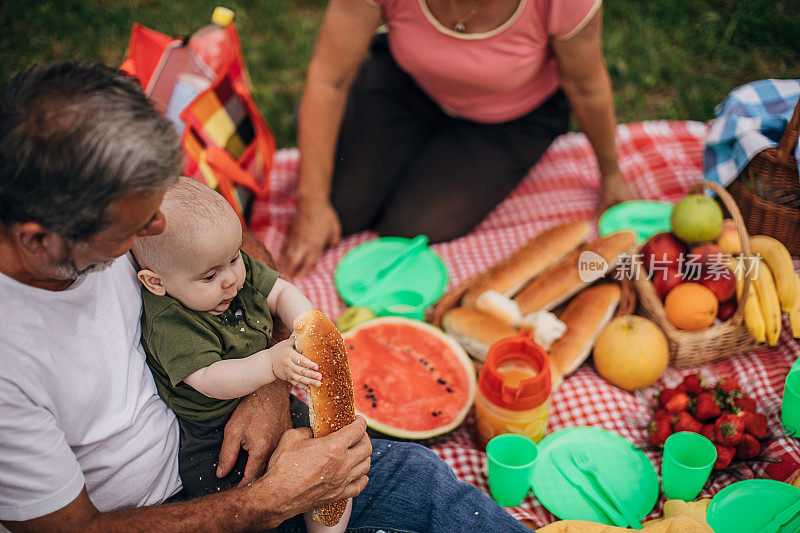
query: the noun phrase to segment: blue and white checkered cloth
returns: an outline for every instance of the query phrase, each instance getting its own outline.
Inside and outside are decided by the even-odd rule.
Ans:
[[[735,88],[715,110],[717,118],[712,121],[705,143],[704,154],[704,167],[705,179],[727,186],[735,179],[753,157],[762,150],[777,145],[791,116],[800,96],[800,80],[780,80],[768,79],[754,82]],[[800,163],[800,142],[795,149],[795,156]]]

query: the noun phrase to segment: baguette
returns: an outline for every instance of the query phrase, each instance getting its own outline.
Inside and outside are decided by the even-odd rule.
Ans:
[[[566,258],[536,278],[518,294],[513,299],[518,302],[522,315],[541,310],[551,310],[561,304],[615,267],[621,254],[633,251],[635,244],[635,234],[630,231],[621,231],[588,243],[573,252]],[[592,270],[589,276],[584,275],[581,280],[580,264],[581,256],[585,252],[592,252],[604,260],[606,264],[604,268]]]
[[[620,299],[621,292],[618,283],[601,283],[583,291],[572,300],[561,315],[559,319],[567,325],[567,331],[564,336],[555,342],[550,350],[550,356],[552,360],[564,376],[571,374],[587,359],[599,334],[615,313]]]
[[[487,313],[468,308],[460,307],[449,310],[442,318],[442,327],[445,332],[453,337],[465,350],[471,357],[481,362],[485,361],[489,347],[499,339],[516,336],[518,331]]]
[[[311,310],[296,318],[294,322],[295,344],[298,351],[319,365],[319,371],[322,375],[322,385],[318,387],[311,387],[308,404],[312,431],[315,438],[327,435],[342,428],[355,420],[354,397],[345,344],[340,334],[332,322],[322,312]],[[336,525],[340,520],[347,507],[347,500],[341,500],[313,510],[313,520],[330,527]]]
[[[592,230],[586,221],[572,221],[548,228],[533,237],[508,257],[493,266],[477,277],[472,285],[464,294],[461,303],[463,307],[475,307],[475,302],[480,295],[489,290],[494,290],[509,297],[513,296],[532,279],[552,265],[561,260],[577,247],[586,241]]]

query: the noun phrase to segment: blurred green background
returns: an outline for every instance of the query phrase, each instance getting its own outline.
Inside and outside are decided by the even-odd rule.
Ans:
[[[800,2],[793,0],[605,0],[604,51],[613,82],[619,122],[655,119],[684,119],[707,120],[713,117],[713,108],[734,87],[753,80],[765,78],[800,78]],[[187,35],[208,22],[215,4],[233,8],[254,88],[254,98],[274,131],[279,147],[292,146],[297,142],[292,119],[326,0],[57,0],[0,0],[0,83],[32,63],[68,57],[96,58],[117,67],[123,59],[132,23],[137,22],[170,35]]]

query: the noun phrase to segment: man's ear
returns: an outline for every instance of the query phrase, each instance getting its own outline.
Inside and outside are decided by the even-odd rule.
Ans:
[[[49,250],[53,244],[53,240],[59,236],[49,233],[47,228],[36,222],[24,222],[14,226],[12,230],[15,239],[20,247],[30,254],[37,255]]]
[[[164,296],[166,293],[162,277],[154,271],[146,269],[142,269],[137,273],[137,277],[146,288],[152,293],[158,296]]]

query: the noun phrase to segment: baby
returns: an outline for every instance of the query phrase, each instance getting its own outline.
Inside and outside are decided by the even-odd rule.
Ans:
[[[228,476],[219,480],[215,473],[225,425],[241,398],[275,379],[281,379],[304,388],[321,385],[318,365],[294,350],[294,335],[270,348],[274,313],[290,328],[296,317],[313,308],[309,300],[293,285],[279,278],[277,272],[242,252],[242,227],[232,207],[216,192],[194,179],[180,178],[177,184],[167,191],[161,209],[166,219],[166,228],[161,235],[138,238],[131,249],[140,267],[138,277],[143,285],[142,344],[160,396],[176,414],[180,429],[179,472],[186,495],[193,497],[235,487],[241,479],[246,455],[240,453],[240,460]],[[338,525],[331,529],[312,521],[310,512],[305,515],[309,531],[344,531],[352,505],[349,501],[347,510]]]

